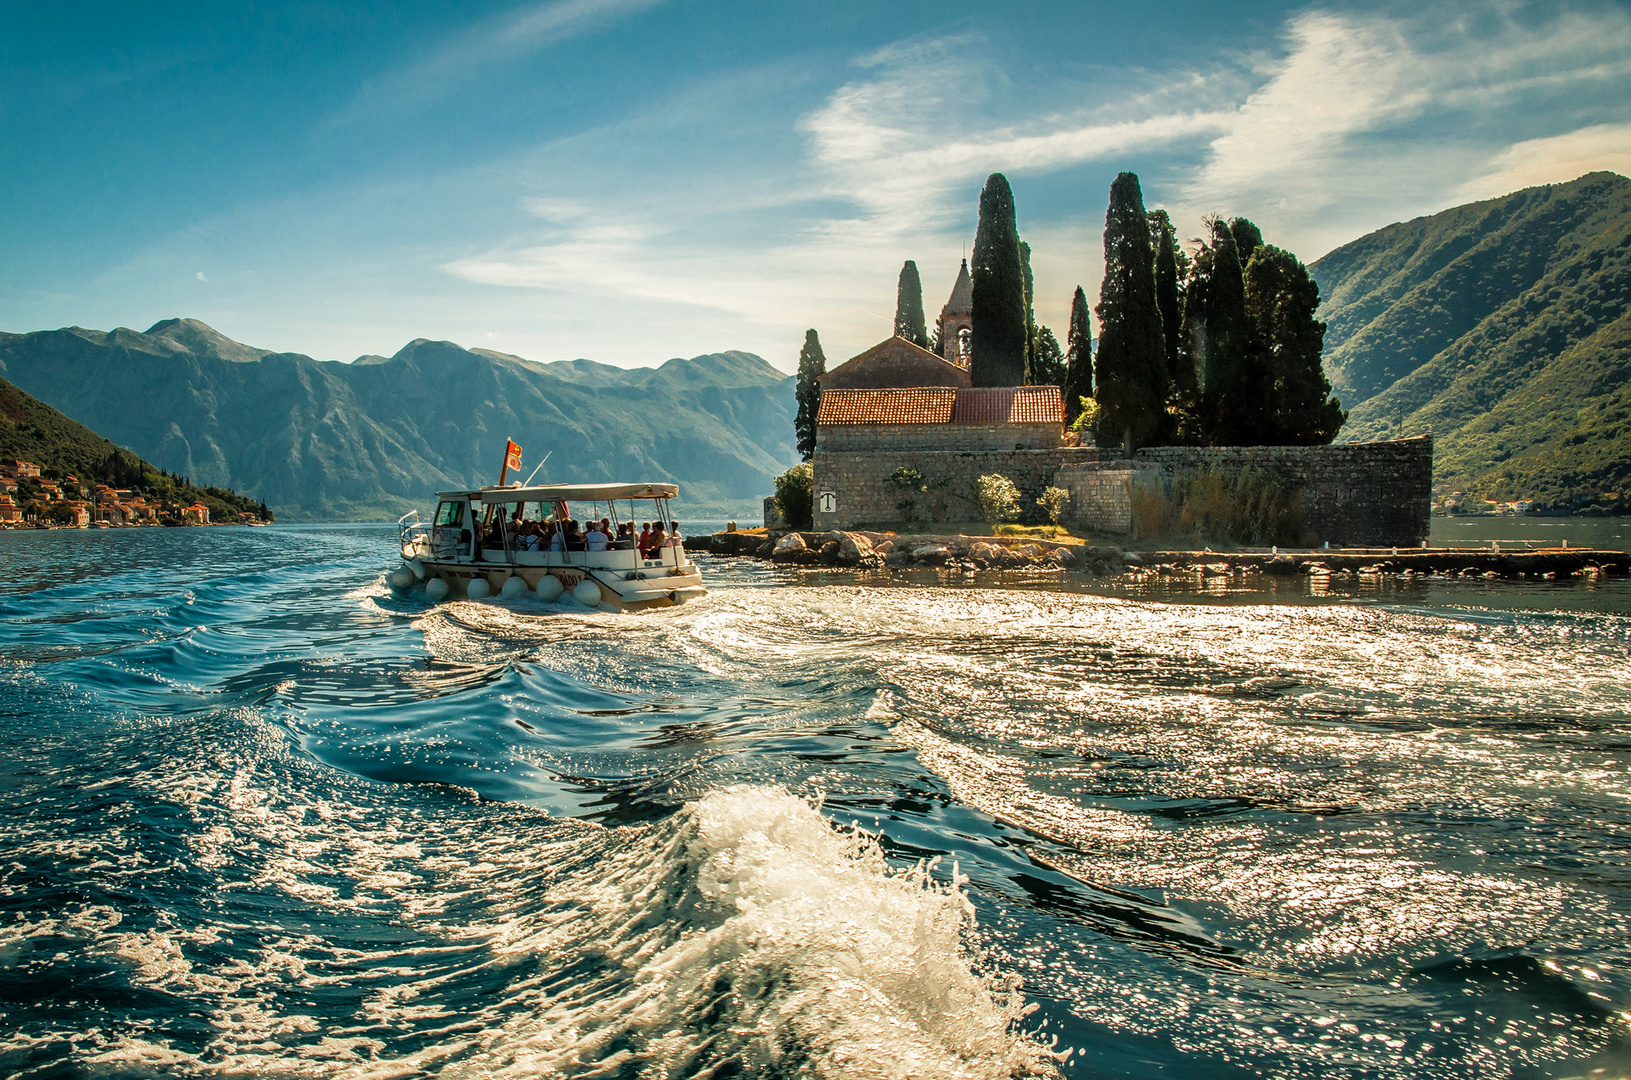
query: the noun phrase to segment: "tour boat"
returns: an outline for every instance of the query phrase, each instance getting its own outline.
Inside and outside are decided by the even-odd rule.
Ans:
[[[533,547],[530,525],[581,518],[588,523],[610,518],[614,533],[619,519],[639,528],[642,519],[662,523],[665,536],[674,536],[668,502],[679,494],[677,485],[660,483],[607,483],[492,486],[440,494],[433,522],[421,523],[415,510],[398,519],[403,565],[389,575],[390,584],[401,592],[421,587],[430,599],[534,596],[552,602],[568,592],[580,603],[594,608],[631,609],[678,604],[705,594],[699,569],[687,556],[681,541],[642,553],[633,542],[610,542],[605,550],[539,550]]]

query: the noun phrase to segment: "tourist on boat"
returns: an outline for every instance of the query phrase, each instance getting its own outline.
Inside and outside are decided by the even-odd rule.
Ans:
[[[548,526],[548,550],[555,552],[564,552],[565,548],[564,544],[565,540],[564,530],[559,523],[551,522]]]
[[[680,522],[674,519],[671,524],[667,546],[678,549],[683,549],[683,538],[680,528]]]
[[[581,529],[579,522],[569,519],[567,523],[566,551],[587,551],[587,543],[586,538]]]
[[[590,522],[589,531],[586,535],[586,550],[593,552],[603,552],[608,549],[609,537],[600,523]]]
[[[643,523],[642,530],[637,541],[637,547],[642,553],[650,548],[650,539],[651,523],[648,521]]]
[[[659,558],[661,550],[666,545],[666,539],[662,522],[655,522],[650,533],[648,546],[644,551],[645,557],[649,559]]]

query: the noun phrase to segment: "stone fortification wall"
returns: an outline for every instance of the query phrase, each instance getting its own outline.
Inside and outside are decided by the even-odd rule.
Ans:
[[[1132,491],[1141,484],[1170,486],[1179,476],[1206,467],[1231,471],[1258,469],[1275,473],[1303,488],[1310,540],[1350,546],[1417,545],[1428,536],[1432,473],[1432,439],[1423,437],[1398,441],[1310,447],[1147,448],[1126,459],[1094,448],[1008,449],[959,449],[874,447],[852,450],[823,446],[814,456],[817,529],[851,529],[863,524],[885,526],[912,521],[976,521],[980,515],[973,497],[972,482],[982,474],[1001,473],[1020,487],[1028,511],[1045,486],[1063,486],[1072,493],[1063,520],[1073,527],[1125,534],[1132,528]],[[919,491],[891,479],[901,468],[916,469],[928,491]],[[832,493],[833,510],[822,511],[822,493]]]
[[[1233,472],[1256,469],[1280,475],[1303,489],[1310,540],[1348,546],[1415,545],[1428,537],[1432,474],[1432,445],[1429,436],[1396,441],[1309,447],[1157,447],[1140,450],[1130,459],[1110,459],[1093,466],[1062,469],[1058,484],[1073,493],[1064,519],[1071,524],[1103,531],[1128,532],[1132,523],[1131,490],[1141,485],[1162,484],[1168,491],[1179,476],[1206,468]]]
[[[980,475],[998,472],[1012,480],[1021,491],[1027,510],[1066,464],[1096,461],[1101,451],[1091,448],[1012,449],[968,450],[901,449],[860,452],[818,448],[813,457],[815,506],[814,525],[816,530],[851,529],[861,525],[892,525],[907,522],[968,522],[981,520],[972,485]],[[920,488],[909,487],[891,479],[902,468],[916,470],[922,477]],[[832,493],[834,510],[823,511],[822,493]],[[1059,428],[1053,427],[1055,442]]]
[[[1062,439],[1059,424],[920,424],[881,424],[825,425],[821,427],[819,449],[835,452],[858,452],[907,450],[930,451],[1010,451],[1020,448],[1031,450],[1058,448]]]
[[[1206,466],[1232,470],[1255,468],[1281,475],[1304,489],[1309,531],[1316,542],[1355,546],[1418,544],[1428,538],[1432,477],[1432,441],[1430,435],[1403,440],[1310,447],[1239,447],[1217,448],[1169,447],[1147,448],[1134,454],[1138,466],[1155,468],[1167,483],[1181,473]]]

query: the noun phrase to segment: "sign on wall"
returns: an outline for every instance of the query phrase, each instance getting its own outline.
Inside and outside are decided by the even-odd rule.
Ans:
[[[830,491],[822,491],[818,497],[818,505],[820,512],[830,514],[836,512],[836,497],[834,493]]]

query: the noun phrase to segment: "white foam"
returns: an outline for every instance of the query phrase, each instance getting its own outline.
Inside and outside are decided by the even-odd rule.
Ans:
[[[572,955],[597,940],[607,962],[606,976],[559,992],[482,1054],[481,1071],[518,1076],[635,1060],[649,1062],[656,1075],[691,1071],[704,1061],[738,1058],[749,1073],[806,1067],[815,1075],[886,1077],[997,1077],[1052,1073],[1050,1053],[1014,1030],[1025,1009],[1016,987],[979,974],[967,938],[974,914],[956,879],[938,882],[932,863],[901,871],[890,866],[872,836],[838,828],[814,807],[778,788],[740,786],[709,794],[666,823],[596,862],[593,876],[573,876],[551,891],[551,899],[582,906],[584,912],[510,945]]]

